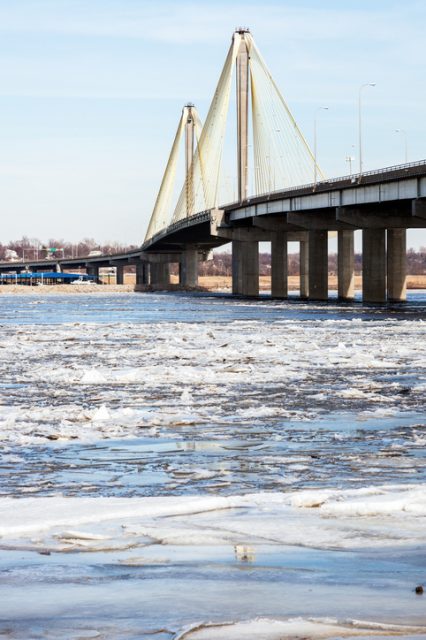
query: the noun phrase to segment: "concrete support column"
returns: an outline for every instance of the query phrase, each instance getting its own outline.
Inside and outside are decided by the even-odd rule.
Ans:
[[[198,250],[193,248],[188,248],[182,252],[179,274],[179,281],[181,286],[191,288],[198,286]]]
[[[338,288],[338,298],[341,300],[353,300],[355,290],[354,267],[354,231],[350,230],[340,230],[338,233],[338,247],[337,266]]]
[[[362,234],[362,246],[363,252],[362,257],[363,273],[362,277],[363,289],[362,293],[364,302],[386,302],[386,229],[363,229]]]
[[[287,237],[287,232],[273,232],[271,239],[271,296],[273,297],[286,298],[288,294],[288,284],[287,280],[288,276]]]
[[[86,274],[88,275],[95,276],[97,280],[99,277],[99,267],[96,265],[87,265],[86,268]]]
[[[242,273],[241,262],[242,242],[236,241],[232,241],[232,293],[235,295],[240,295],[242,292]]]
[[[319,230],[309,230],[309,298],[313,300],[328,300],[328,235],[327,231]]]
[[[117,266],[116,267],[116,284],[121,285],[125,284],[124,283],[124,267],[121,265]]]
[[[299,268],[300,276],[300,297],[304,299],[308,298],[309,294],[309,240],[300,241],[300,247],[299,260],[300,264]]]
[[[406,229],[387,229],[387,296],[389,301],[406,301]]]
[[[170,274],[169,263],[151,263],[150,267],[151,275],[151,285],[155,287],[161,287],[168,288],[170,281]]]
[[[259,266],[258,241],[232,241],[232,290],[234,294],[249,296],[257,296],[259,293]]]
[[[148,263],[141,262],[137,262],[139,263],[136,263],[136,285],[140,286],[147,285],[148,283]]]

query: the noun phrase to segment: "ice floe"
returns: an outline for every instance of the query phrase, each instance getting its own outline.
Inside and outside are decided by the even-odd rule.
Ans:
[[[130,542],[136,545],[138,537],[142,537],[142,547],[147,537],[163,544],[258,544],[263,543],[304,546],[315,548],[371,548],[392,545],[400,546],[426,543],[426,485],[388,485],[350,490],[313,490],[250,494],[233,496],[201,496],[141,498],[65,498],[60,496],[47,498],[0,499],[0,534],[4,543],[42,535],[40,545],[52,544],[56,546],[54,539],[64,541],[67,546],[70,539],[84,539],[86,547],[90,549],[90,541],[104,539],[105,527],[110,531],[109,538],[114,540],[114,546],[127,548]]]
[[[319,619],[312,618],[308,619],[298,618],[282,619],[255,618],[247,621],[223,623],[201,623],[192,625],[177,635],[175,640],[243,640],[282,640],[286,638],[330,638],[343,637],[347,638],[365,636],[417,635],[426,633],[426,627],[418,626],[380,624],[366,621],[348,620],[341,621],[329,618]]]

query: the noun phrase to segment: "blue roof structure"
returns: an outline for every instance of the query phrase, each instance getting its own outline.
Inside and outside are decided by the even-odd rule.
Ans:
[[[95,281],[97,280],[96,276],[92,275],[76,273],[54,272],[25,272],[17,273],[0,274],[0,281],[5,280],[10,280],[14,281],[19,280],[32,280],[30,279],[39,280],[53,280],[65,282],[71,282],[75,280],[91,281]]]

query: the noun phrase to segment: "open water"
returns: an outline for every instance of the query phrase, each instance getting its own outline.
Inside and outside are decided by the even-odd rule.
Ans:
[[[408,303],[389,307],[241,300],[211,294],[97,294],[0,296],[0,638],[250,638],[380,636],[426,637],[426,595],[416,595],[414,587],[426,583],[426,343],[425,339],[426,295],[412,292]]]

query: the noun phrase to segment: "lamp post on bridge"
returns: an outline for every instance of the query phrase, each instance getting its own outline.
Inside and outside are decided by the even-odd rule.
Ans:
[[[397,129],[396,128],[395,133],[399,133],[403,134],[404,138],[404,152],[405,164],[409,163],[408,162],[408,139],[406,130],[402,129]]]
[[[367,87],[375,87],[377,83],[366,83],[359,86],[358,103],[358,110],[359,132],[359,173],[361,176],[363,168],[362,147],[362,90]]]
[[[355,158],[353,156],[349,155],[347,156],[346,157],[346,161],[349,165],[349,175],[352,176],[352,162],[353,162]]]
[[[317,181],[317,115],[319,111],[323,110],[327,110],[330,108],[327,106],[321,106],[316,109],[314,119],[314,187],[316,187]]]
[[[38,260],[39,245],[35,246],[25,247],[22,248],[22,261],[25,262],[25,254],[33,253],[32,254],[32,259]]]

